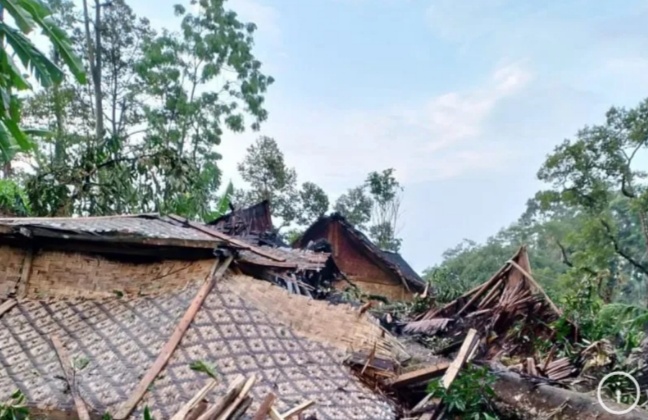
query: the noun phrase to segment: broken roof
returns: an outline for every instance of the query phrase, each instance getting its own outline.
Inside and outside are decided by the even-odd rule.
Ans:
[[[423,333],[431,335],[447,330],[451,332],[464,330],[469,325],[483,332],[494,332],[497,339],[501,341],[498,346],[492,345],[491,350],[505,346],[508,340],[507,333],[516,323],[528,332],[528,336],[545,337],[551,334],[549,325],[563,314],[532,276],[526,247],[522,246],[489,280],[472,289],[453,301],[440,308],[431,308],[405,327],[404,331],[411,333]],[[527,351],[524,345],[514,345],[513,351]]]
[[[268,232],[273,230],[269,200],[263,200],[261,202],[245,208],[235,210],[212,221],[207,224],[223,232],[233,235],[237,235]]]
[[[21,218],[0,218],[0,236],[46,237],[51,238],[114,242],[125,242],[155,245],[164,245],[212,248],[217,244],[227,242],[221,239],[189,226],[185,226],[169,218],[154,214],[143,214],[139,215],[127,215],[88,217]]]
[[[319,252],[315,252],[307,250],[284,248],[277,248],[266,246],[259,247],[269,254],[285,260],[282,262],[272,260],[249,251],[239,251],[240,260],[247,263],[262,266],[273,268],[287,268],[301,270],[318,271],[325,267],[327,262],[330,257],[330,253]]]
[[[291,313],[295,306],[300,310],[309,309],[306,298],[290,295],[284,290],[252,280],[224,281],[218,282],[207,296],[166,366],[157,376],[153,386],[148,387],[131,418],[140,418],[144,407],[149,406],[155,418],[170,418],[205,385],[209,378],[191,369],[191,363],[198,361],[213,363],[218,373],[218,385],[208,396],[212,401],[224,393],[227,386],[238,374],[255,374],[259,379],[251,391],[255,401],[251,409],[256,410],[265,395],[273,391],[277,396],[276,409],[284,411],[297,401],[312,400],[317,404],[308,411],[316,413],[318,419],[390,420],[396,418],[393,409],[385,399],[362,387],[341,363],[343,351],[336,346],[311,339],[297,327],[276,320],[277,315],[296,324],[304,319]],[[185,310],[191,306],[201,284],[194,284],[167,293],[150,296],[129,296],[101,299],[21,300],[0,319],[0,389],[0,401],[6,400],[17,389],[22,389],[30,404],[65,411],[74,411],[72,395],[66,385],[64,372],[51,340],[52,335],[58,336],[67,349],[72,360],[85,362],[75,371],[74,386],[97,418],[106,411],[115,413],[129,397],[142,377],[156,360]],[[263,309],[273,305],[284,309],[282,314]],[[273,287],[272,293],[264,293],[254,286]],[[350,326],[341,321],[337,327],[350,333]],[[346,317],[361,322],[357,313],[349,313]],[[290,305],[295,300],[303,300],[303,305]],[[204,277],[196,275],[197,282]]]
[[[415,290],[422,290],[425,286],[425,282],[405,261],[400,254],[382,250],[378,247],[362,232],[349,223],[344,216],[337,212],[327,216],[321,217],[311,225],[293,245],[304,248],[309,244],[305,241],[310,241],[309,236],[315,231],[330,223],[336,221],[340,223],[350,235],[374,257],[396,275],[405,284]]]
[[[240,250],[245,250],[271,260],[282,262],[284,258],[267,252],[252,244],[239,240],[205,225],[174,215],[162,216],[158,214],[140,214],[138,215],[127,215],[84,217],[0,218],[0,237],[24,239],[36,238],[63,241],[91,242],[115,245],[119,244],[143,246],[214,249],[220,245]],[[123,247],[113,247],[117,252]],[[79,251],[83,251],[83,247],[77,246]]]

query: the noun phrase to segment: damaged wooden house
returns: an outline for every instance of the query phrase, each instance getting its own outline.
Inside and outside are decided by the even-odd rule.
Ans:
[[[34,416],[40,414],[47,418],[101,418],[107,412],[115,419],[140,418],[147,407],[157,419],[184,419],[189,402],[200,403],[199,419],[209,419],[224,402],[225,391],[242,375],[248,379],[219,419],[238,418],[246,408],[256,418],[284,418],[297,411],[322,419],[395,419],[394,409],[384,398],[363,387],[341,362],[347,349],[370,349],[386,357],[398,357],[398,345],[371,317],[347,305],[335,305],[294,294],[272,284],[245,276],[239,272],[242,263],[258,257],[278,263],[288,263],[262,248],[177,217],[144,215],[115,217],[0,219],[0,401],[7,401],[16,390],[23,392]],[[190,367],[198,361],[214,365],[216,381]]]
[[[293,249],[283,242],[275,230],[272,221],[269,201],[265,200],[257,204],[244,208],[236,209],[206,224],[211,228],[264,250],[265,255],[244,251],[240,252],[238,262],[243,273],[266,280],[283,287],[293,293],[320,299],[327,297],[333,283],[341,277],[339,270],[333,261],[329,252],[300,249]]]
[[[551,340],[553,331],[550,325],[562,315],[561,311],[533,278],[526,247],[522,246],[490,279],[451,302],[440,308],[432,308],[418,316],[416,320],[408,323],[403,330],[405,333],[433,335],[454,339],[460,345],[468,328],[475,328],[488,342],[488,358],[498,358],[503,355],[532,356],[539,339]]]
[[[308,249],[325,240],[329,244],[335,264],[346,277],[346,281],[338,281],[335,286],[342,289],[348,287],[347,281],[358,287],[364,294],[382,296],[392,300],[410,300],[415,293],[424,291],[425,282],[409,265],[400,254],[379,249],[366,235],[354,227],[339,213],[334,213],[329,216],[322,217],[310,226],[298,240],[293,244],[293,248]]]

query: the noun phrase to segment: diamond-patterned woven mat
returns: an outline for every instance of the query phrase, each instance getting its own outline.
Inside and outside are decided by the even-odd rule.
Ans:
[[[289,329],[243,300],[233,284],[219,283],[209,295],[167,366],[151,386],[131,418],[140,418],[144,407],[149,406],[156,419],[168,419],[206,383],[205,375],[191,370],[189,366],[194,361],[202,360],[215,366],[219,376],[219,384],[208,399],[212,400],[222,394],[231,380],[238,374],[249,375],[256,373],[258,380],[252,391],[254,405],[247,413],[253,413],[268,392],[278,394],[277,407],[281,412],[309,399],[317,402],[312,409],[320,420],[333,419],[394,419],[393,410],[388,403],[361,386],[340,362],[342,356],[332,348],[294,335]],[[147,369],[153,362],[197,291],[197,285],[184,290],[159,296],[130,299],[74,300],[49,302],[23,301],[0,319],[0,400],[6,399],[17,388],[22,389],[29,401],[41,407],[71,408],[73,404],[62,378],[63,374],[54,350],[47,339],[48,334],[59,333],[77,366],[76,380],[85,401],[97,412],[115,411],[120,402],[125,401]]]

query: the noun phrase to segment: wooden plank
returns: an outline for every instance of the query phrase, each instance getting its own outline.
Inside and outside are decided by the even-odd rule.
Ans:
[[[232,403],[232,404],[227,407],[224,412],[217,417],[217,420],[227,420],[236,410],[247,396],[249,392],[255,383],[257,379],[254,373],[245,383],[243,387]]]
[[[197,223],[191,221],[176,215],[168,215],[168,217],[181,223],[185,223],[193,228],[206,234],[217,238],[243,249],[245,249],[272,260],[282,262],[286,262],[285,258],[278,257],[270,253],[266,252],[262,249],[237,239],[211,228],[209,228],[201,224]]]
[[[265,398],[254,416],[252,420],[266,420],[269,412],[276,398],[276,395],[270,392]]]
[[[126,419],[137,405],[152,383],[171,357],[207,296],[211,290],[217,278],[223,275],[234,257],[230,256],[219,267],[216,261],[213,271],[205,281],[199,290],[169,339],[163,347],[154,363],[148,370],[137,386],[131,393],[130,398],[120,406],[114,417],[117,420],[122,420]]]
[[[315,404],[315,401],[309,400],[291,409],[286,412],[281,414],[281,415],[284,419],[288,420],[292,417],[298,415],[309,408]]]
[[[534,376],[538,376],[538,372],[537,371],[535,361],[533,357],[528,357],[526,361],[527,363],[527,373]]]
[[[386,385],[394,387],[400,387],[410,385],[412,384],[429,380],[441,375],[447,370],[450,365],[449,361],[440,363],[400,375],[387,382]]]
[[[211,379],[201,390],[176,413],[170,420],[184,420],[194,406],[195,406],[215,387],[217,383],[215,379]]]
[[[558,316],[562,316],[562,311],[558,308],[544,290],[533,278],[527,271],[514,261],[508,261],[523,274],[535,287],[543,296],[552,309]]]
[[[90,420],[89,413],[82,398],[80,396],[74,380],[74,374],[72,366],[72,360],[68,355],[67,351],[58,337],[56,335],[49,337],[53,345],[65,375],[69,388],[71,392],[79,420]]]
[[[248,396],[241,403],[238,407],[232,414],[229,420],[237,420],[241,419],[250,407],[253,401],[253,398]]]
[[[272,420],[287,420],[273,407],[271,407],[269,413]]]
[[[183,420],[198,420],[201,415],[207,411],[208,407],[208,403],[207,401],[203,399],[196,404],[196,406],[192,408],[188,414]]]
[[[242,375],[238,375],[230,384],[227,391],[225,395],[218,399],[214,405],[210,406],[208,410],[200,416],[198,420],[210,420],[215,419],[218,415],[222,413],[225,408],[233,401],[241,391],[246,382],[244,377]]]
[[[444,388],[448,389],[467,360],[474,345],[474,342],[478,339],[476,329],[470,329],[461,347],[457,356],[452,363],[451,363],[442,379],[442,383]]]
[[[28,283],[32,269],[32,265],[33,261],[34,251],[31,246],[27,251],[22,267],[19,281],[16,286],[17,296],[20,297],[25,297]]]
[[[14,299],[8,299],[8,300],[1,304],[0,305],[0,317],[1,317],[6,313],[12,309],[17,303],[18,302]]]

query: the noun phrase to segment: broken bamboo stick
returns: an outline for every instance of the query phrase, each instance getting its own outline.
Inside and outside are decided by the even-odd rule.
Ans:
[[[56,334],[50,337],[50,338],[61,365],[67,382],[72,395],[79,420],[90,420],[89,413],[85,404],[78,392],[74,379],[74,374],[72,366],[72,360],[68,354],[67,351]]]
[[[288,420],[289,419],[294,416],[298,416],[301,413],[309,408],[315,404],[315,401],[309,400],[291,409],[286,412],[281,414],[283,418]]]
[[[231,382],[225,395],[218,399],[215,404],[209,407],[207,411],[200,416],[198,420],[210,420],[214,419],[225,410],[228,405],[234,401],[241,391],[246,382],[245,378],[241,375],[239,375]]]
[[[443,362],[420,369],[415,371],[402,374],[394,378],[386,383],[388,386],[397,387],[407,386],[412,384],[429,380],[444,373],[451,364],[448,362]]]
[[[224,412],[217,417],[217,420],[227,420],[236,410],[247,396],[249,392],[255,383],[257,379],[254,373],[245,383],[243,387],[232,403],[226,408]]]
[[[0,317],[6,313],[14,307],[17,303],[18,302],[14,299],[9,299],[0,305]]]
[[[209,392],[215,387],[217,383],[215,379],[211,379],[201,390],[176,413],[170,420],[184,420],[193,407],[197,405],[207,394]]]
[[[131,394],[130,398],[120,406],[114,418],[117,420],[123,420],[127,418],[147,391],[150,385],[161,371],[169,360],[207,296],[211,290],[217,278],[223,275],[234,257],[230,256],[219,266],[217,261],[212,272],[201,287],[169,339],[163,347],[154,363],[148,370],[135,389]]]
[[[264,420],[266,419],[271,408],[276,398],[275,394],[269,393],[265,398],[254,416],[253,420]]]
[[[525,275],[527,278],[543,296],[552,309],[558,316],[562,316],[562,311],[558,308],[544,290],[533,278],[530,273],[529,273],[517,263],[509,259],[509,263],[510,263]]]
[[[185,218],[175,215],[168,215],[168,217],[178,222],[188,224],[189,226],[206,234],[217,238],[243,249],[248,250],[256,254],[275,261],[281,262],[285,262],[286,258],[279,257],[267,252],[260,248],[249,244],[245,242],[227,235],[214,229],[210,228],[198,223],[193,222]]]

